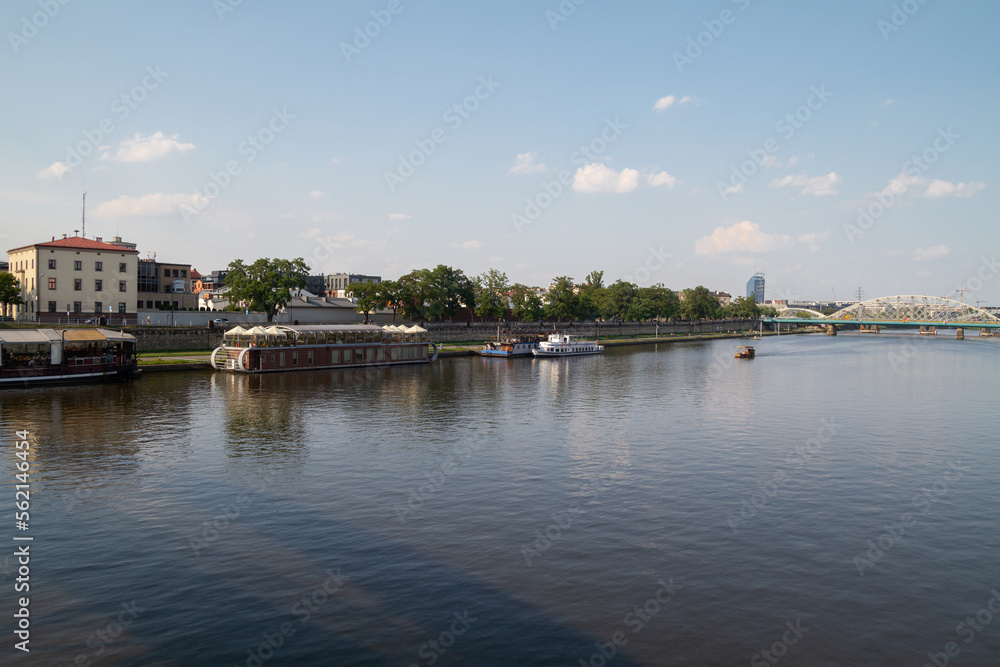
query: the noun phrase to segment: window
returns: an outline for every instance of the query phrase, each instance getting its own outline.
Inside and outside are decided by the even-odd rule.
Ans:
[[[187,277],[187,270],[183,269],[181,269],[180,272],[180,276],[183,277]]]
[[[127,263],[123,262],[119,264],[119,272],[123,273],[127,272]]]
[[[56,311],[56,302],[54,301],[49,301],[48,304],[48,312],[51,313],[55,313]]]
[[[95,271],[102,271],[103,269],[103,262],[99,261],[95,261]]]
[[[82,289],[82,279],[74,279],[74,290],[77,291],[81,291]]]
[[[56,288],[56,278],[49,278],[48,281],[48,289],[51,290],[55,290]]]
[[[49,259],[48,262],[48,269],[56,269],[56,260],[54,259]]]
[[[94,289],[98,292],[103,291],[103,281],[99,279],[96,279],[94,285]]]
[[[146,303],[147,305],[145,306],[149,309],[152,309],[154,306],[153,301],[151,300],[147,300]],[[141,301],[140,303],[140,309],[141,307]]]
[[[73,305],[73,312],[76,313],[81,313],[82,311],[82,302],[78,301],[76,301]]]
[[[177,269],[173,269],[172,272],[172,276],[174,277],[178,277],[178,271]]]
[[[78,260],[74,261],[74,270],[78,270],[76,271],[82,270],[82,261]]]
[[[171,288],[170,285],[164,285],[164,293],[169,293],[171,292]]]
[[[119,281],[119,291],[122,292],[126,292],[127,290],[127,281]]]
[[[118,307],[118,313],[122,314],[126,313],[126,303],[124,302],[119,302]]]
[[[102,302],[95,302],[94,311],[95,314],[101,314],[103,311],[103,306]]]
[[[143,303],[145,303],[141,300],[140,299],[137,303],[137,309],[142,309],[143,307]]]
[[[164,269],[164,277],[170,277],[170,269]]]

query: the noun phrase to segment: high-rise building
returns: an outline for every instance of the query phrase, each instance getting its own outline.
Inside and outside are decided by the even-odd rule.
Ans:
[[[759,304],[764,302],[765,298],[765,282],[764,273],[758,272],[751,277],[746,286],[746,296],[754,298],[755,302]]]

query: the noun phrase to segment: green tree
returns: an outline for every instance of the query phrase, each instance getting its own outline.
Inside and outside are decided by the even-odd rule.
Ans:
[[[778,310],[773,306],[759,306],[760,316],[765,317],[776,317],[778,314]]]
[[[0,274],[0,303],[4,307],[0,315],[7,316],[12,306],[22,305],[24,301],[21,295],[21,286],[16,277],[12,274],[4,272]]]
[[[732,300],[726,311],[728,316],[736,318],[757,318],[760,314],[760,308],[753,297],[749,296],[740,296]]]
[[[595,319],[600,313],[600,309],[599,305],[605,288],[603,285],[603,271],[598,271],[594,270],[588,275],[584,284],[580,286],[578,295],[576,310],[574,317],[579,320],[586,320]]]
[[[403,319],[410,321],[426,319],[430,272],[426,269],[416,269],[396,280],[397,287],[398,309]]]
[[[301,257],[293,260],[261,258],[249,265],[244,264],[243,260],[236,260],[230,263],[225,282],[230,288],[229,295],[231,302],[243,304],[247,308],[254,311],[266,313],[268,322],[272,321],[275,314],[291,300],[291,289],[304,288],[309,269]]]
[[[544,314],[544,305],[535,290],[525,285],[516,282],[511,288],[511,315],[524,321],[538,321]]]
[[[620,279],[603,290],[599,304],[600,313],[603,318],[614,320],[628,320],[631,303],[638,296],[638,287],[634,284]]]
[[[548,293],[548,301],[546,305],[545,312],[547,318],[559,321],[563,318],[572,318],[578,312],[578,297],[574,292],[574,286],[571,278],[566,276],[555,277],[553,286]]]
[[[649,319],[654,317],[668,319],[676,317],[679,307],[679,301],[676,293],[660,284],[657,284],[647,288],[640,288],[638,295],[645,303],[650,311]]]
[[[507,309],[507,292],[509,288],[506,274],[494,269],[491,269],[476,278],[475,293],[475,311],[481,318],[498,318],[504,315]]]
[[[428,300],[427,313],[432,319],[443,320],[451,317],[463,307],[473,307],[475,303],[475,285],[461,270],[440,264],[427,274],[427,291]]]
[[[381,283],[365,282],[356,282],[348,285],[344,291],[356,300],[356,311],[364,314],[364,324],[370,323],[370,313],[375,310],[385,307],[384,291],[381,287]]]
[[[379,301],[376,308],[387,308],[392,310],[393,314],[392,322],[396,321],[395,320],[400,301],[400,286],[398,281],[384,280],[379,284],[380,288],[378,293]]]
[[[721,315],[721,307],[717,298],[704,286],[699,286],[695,288],[683,290],[681,301],[681,313],[690,320],[707,319],[715,319]]]

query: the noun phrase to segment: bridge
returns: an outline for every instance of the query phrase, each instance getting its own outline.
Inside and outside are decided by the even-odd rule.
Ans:
[[[993,330],[994,336],[1000,328],[1000,319],[983,309],[948,298],[919,295],[899,295],[872,299],[857,303],[828,315],[804,308],[781,308],[776,317],[762,317],[761,322],[775,324],[801,324],[826,325],[828,333],[835,334],[838,326],[860,326],[863,330],[878,331],[879,327],[897,327],[920,328],[921,332],[931,333],[937,327],[958,329],[959,337],[964,337],[964,329]]]

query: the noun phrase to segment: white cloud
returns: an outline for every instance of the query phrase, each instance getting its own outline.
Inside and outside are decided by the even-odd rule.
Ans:
[[[925,261],[945,256],[950,253],[950,249],[944,245],[925,248],[920,248],[915,250],[913,254],[913,261]]]
[[[933,180],[922,176],[916,176],[902,172],[890,180],[887,186],[876,195],[886,198],[890,195],[902,195],[912,188],[924,190],[919,194],[924,197],[934,198],[947,196],[964,197],[970,197],[986,188],[983,182],[954,183],[937,179]]]
[[[843,179],[833,171],[828,174],[814,177],[809,177],[803,174],[793,176],[789,175],[783,178],[774,180],[769,184],[772,188],[788,186],[799,187],[802,193],[815,196],[833,195],[838,193],[836,186]]]
[[[669,95],[668,96],[662,97],[657,100],[654,105],[653,110],[661,112],[672,106],[676,103],[678,105],[685,104],[693,101],[693,98],[689,96],[685,96],[678,99],[675,95]]]
[[[640,175],[637,170],[627,168],[620,171],[610,168],[602,163],[592,163],[577,169],[572,186],[575,191],[590,193],[623,193],[632,191],[638,186]]]
[[[516,163],[509,169],[509,173],[528,173],[540,171],[545,171],[546,167],[544,164],[536,164],[534,161],[538,155],[532,152],[521,153],[516,155]]]
[[[648,183],[653,187],[657,187],[665,185],[669,188],[673,188],[677,182],[677,178],[664,171],[659,173],[649,174],[645,176]]]
[[[802,234],[797,239],[798,243],[808,244],[810,252],[815,252],[819,250],[820,246],[819,242],[829,237],[830,233],[828,230],[823,232]]]
[[[119,144],[117,153],[113,156],[106,150],[100,159],[111,159],[122,162],[144,162],[157,160],[176,152],[181,153],[195,149],[195,145],[191,143],[182,143],[177,140],[178,134],[167,137],[161,131],[154,134],[146,136],[136,133],[133,138],[124,140]]]
[[[889,106],[893,104],[894,104],[895,100],[893,99],[888,99],[883,102],[882,106]]]
[[[123,195],[114,200],[100,204],[93,213],[97,217],[144,217],[177,214],[179,206],[184,205],[197,209],[206,205],[208,200],[195,194],[176,194],[154,193],[135,197]]]
[[[795,241],[791,236],[763,233],[758,224],[746,220],[727,227],[718,226],[710,236],[706,236],[698,239],[695,245],[696,254],[703,255],[742,253],[756,253],[769,252],[787,249],[793,245]]]
[[[313,190],[308,193],[308,198],[313,199],[320,199],[326,196],[329,193],[319,190]]]
[[[69,165],[63,162],[56,161],[38,173],[36,177],[46,180],[61,180],[62,176],[69,170]]]
[[[474,240],[470,240],[456,245],[458,248],[468,250],[477,250],[482,248],[484,244],[482,242]]]
[[[389,215],[389,220],[405,220],[410,219],[413,215],[402,213],[393,213]]]

